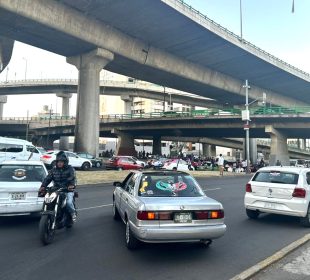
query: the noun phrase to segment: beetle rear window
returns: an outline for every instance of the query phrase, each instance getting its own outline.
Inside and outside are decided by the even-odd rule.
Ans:
[[[273,183],[286,184],[297,184],[298,182],[299,175],[294,173],[287,172],[273,171],[267,171],[269,172],[262,171],[264,172],[259,172],[253,177],[252,181],[259,182]]]

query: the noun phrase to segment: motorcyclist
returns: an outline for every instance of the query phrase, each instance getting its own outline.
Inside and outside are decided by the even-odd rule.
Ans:
[[[44,194],[48,185],[53,181],[55,186],[61,186],[67,187],[68,191],[66,194],[67,201],[66,206],[67,211],[68,211],[72,218],[72,221],[75,222],[76,220],[76,211],[73,200],[74,198],[74,190],[76,186],[76,177],[74,168],[68,164],[68,159],[64,151],[59,151],[56,156],[56,166],[51,169],[41,185],[39,192]]]

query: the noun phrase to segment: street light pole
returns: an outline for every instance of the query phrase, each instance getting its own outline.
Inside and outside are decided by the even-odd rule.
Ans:
[[[28,141],[29,126],[29,110],[27,110],[27,119],[26,134],[26,141]]]
[[[9,67],[7,67],[6,72],[6,82],[5,80],[6,84],[8,81],[8,77]]]
[[[166,104],[165,106],[166,100],[166,89],[164,85],[163,89],[164,87],[164,95],[163,108],[163,114],[165,112],[165,108]]]
[[[250,138],[249,131],[250,128],[249,123],[250,119],[249,104],[249,100],[248,91],[250,87],[248,84],[248,80],[246,80],[244,85],[242,86],[245,88],[246,98],[246,102],[245,106],[246,110],[246,124],[244,130],[245,128],[246,134],[246,153],[247,169],[247,173],[250,173],[250,141],[249,136]]]
[[[24,78],[26,81],[27,73],[27,60],[24,56],[23,58],[25,61],[25,78]]]
[[[242,24],[243,26],[242,19],[242,0],[240,0],[240,36],[242,41],[243,39],[243,31],[242,28],[243,30]]]
[[[52,104],[49,111],[49,118],[48,127],[46,146],[47,148],[51,148],[47,145],[49,145],[50,132],[50,128],[52,113]]]

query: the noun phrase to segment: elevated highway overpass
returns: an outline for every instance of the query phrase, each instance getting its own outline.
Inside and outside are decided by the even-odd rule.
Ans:
[[[79,68],[79,95],[75,150],[80,151],[87,151],[93,154],[98,154],[98,145],[94,145],[98,138],[98,129],[99,71],[103,68],[118,73],[213,99],[223,104],[239,105],[244,103],[243,80],[248,79],[251,85],[250,96],[251,100],[260,98],[263,92],[267,92],[268,102],[286,107],[309,104],[309,74],[305,73],[265,52],[222,27],[179,0],[133,0],[129,1],[117,0],[86,1],[82,0],[41,1],[35,0],[0,0],[0,35],[39,47],[67,57],[67,61]],[[90,112],[84,108],[93,108]]]
[[[240,110],[233,109],[224,111],[220,110],[214,111],[206,110],[183,113],[177,113],[177,115],[172,115],[165,113],[158,113],[135,115],[115,115],[101,116],[100,121],[100,137],[119,137],[119,152],[129,154],[134,152],[134,139],[149,138],[151,136],[156,143],[160,143],[161,139],[171,139],[175,138],[184,139],[190,139],[194,138],[199,140],[209,138],[240,138],[244,137],[244,129],[241,121]],[[296,109],[268,108],[252,112],[252,116],[250,134],[251,138],[271,138],[271,155],[275,159],[280,159],[284,162],[284,155],[288,160],[287,138],[310,138],[310,132],[308,128],[308,124],[310,120],[310,107],[294,108]],[[69,136],[74,135],[75,125],[75,118],[62,118],[59,120],[38,120],[34,119],[29,122],[29,130],[43,139],[43,143],[50,141],[50,145],[54,140],[58,139],[62,136]],[[2,120],[2,123],[7,125],[16,120]],[[24,126],[27,120],[20,120]]]
[[[45,146],[48,140],[50,147],[54,141],[60,139],[63,135],[72,136],[74,135],[74,118],[64,120],[51,120],[50,124],[50,128],[48,128],[48,121],[44,119],[44,121],[33,118],[29,120],[25,118],[3,118],[0,122],[0,136],[20,137],[24,137],[27,129],[27,123],[29,126],[29,133],[36,140],[38,145]],[[242,138],[221,138],[207,137],[185,136],[162,136],[160,141],[175,141],[199,143],[241,150],[244,149]],[[292,145],[288,145],[288,150],[290,158],[306,159],[310,158],[310,149],[300,149]],[[270,153],[270,141],[258,140],[257,143],[257,152],[269,155]],[[110,131],[105,130],[101,132],[100,136],[105,137],[117,137],[117,134],[110,134]],[[138,138],[149,139],[153,139],[154,136],[135,136]],[[56,132],[60,134],[51,134]],[[49,139],[46,138],[49,133]],[[111,120],[113,118],[107,118]]]
[[[169,102],[183,104],[194,106],[214,108],[224,108],[221,104],[212,100],[200,96],[171,89],[166,89],[161,86],[138,81],[131,82],[110,80],[100,80],[100,95],[128,97],[131,98],[138,97]],[[51,94],[53,93],[57,94],[61,93],[64,96],[70,96],[70,94],[78,92],[78,80],[70,79],[37,79],[33,80],[26,80],[8,81],[0,83],[0,95],[39,94]]]

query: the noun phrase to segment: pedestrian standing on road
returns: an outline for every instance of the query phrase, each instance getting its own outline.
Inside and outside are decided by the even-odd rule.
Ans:
[[[220,176],[223,176],[224,168],[224,157],[222,155],[221,153],[218,159],[218,163],[220,174]]]

